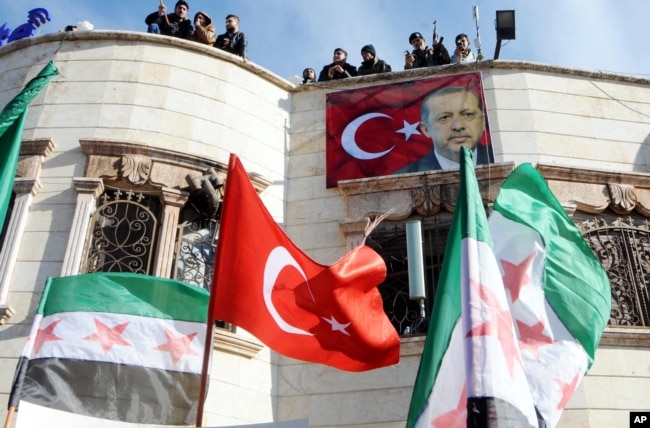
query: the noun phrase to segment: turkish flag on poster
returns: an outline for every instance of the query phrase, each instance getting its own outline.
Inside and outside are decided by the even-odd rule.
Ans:
[[[229,322],[248,330],[276,352],[296,359],[323,364],[349,371],[364,371],[394,364],[399,361],[399,337],[383,310],[383,303],[377,287],[386,277],[386,267],[382,257],[365,245],[357,247],[331,266],[322,265],[314,261],[299,249],[275,222],[256,193],[240,161],[235,155],[231,155],[222,210],[212,292],[215,293],[211,310],[212,318]]]
[[[480,72],[449,76],[329,93],[326,97],[326,182],[327,188],[336,187],[339,180],[343,180],[388,175],[416,160],[420,159],[432,150],[433,144],[430,138],[423,134],[420,125],[421,118],[420,107],[423,100],[430,92],[449,86],[462,86],[474,92],[485,106]],[[487,112],[484,107],[485,131],[479,142],[482,145],[491,145],[487,119]]]

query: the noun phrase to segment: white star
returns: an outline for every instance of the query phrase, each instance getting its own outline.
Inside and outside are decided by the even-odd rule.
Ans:
[[[332,331],[339,331],[349,336],[351,335],[345,330],[351,323],[350,322],[345,324],[340,323],[332,316],[328,319],[323,317],[321,318],[331,324],[332,328]]]
[[[417,122],[413,124],[408,123],[405,119],[403,122],[405,126],[401,129],[396,131],[398,133],[403,133],[405,136],[405,141],[408,141],[411,136],[411,135],[415,134],[417,135],[421,135],[421,134],[417,129],[418,124],[419,126],[419,122]]]

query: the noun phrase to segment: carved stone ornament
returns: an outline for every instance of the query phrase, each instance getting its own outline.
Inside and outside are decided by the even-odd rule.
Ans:
[[[638,199],[636,194],[635,187],[631,185],[614,183],[607,183],[607,187],[611,198],[610,206],[613,211],[618,214],[629,214],[636,207]]]
[[[121,173],[122,177],[132,184],[139,185],[145,184],[148,180],[151,172],[152,162],[151,158],[138,155],[123,155],[121,161]]]
[[[419,215],[427,217],[435,215],[440,211],[441,207],[440,186],[425,186],[410,190],[413,200],[413,208]]]

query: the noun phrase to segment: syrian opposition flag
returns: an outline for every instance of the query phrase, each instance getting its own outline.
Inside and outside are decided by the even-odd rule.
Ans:
[[[536,427],[538,422],[522,364],[517,338],[497,261],[494,255],[485,213],[476,179],[470,151],[463,147],[461,155],[460,188],[449,235],[425,345],[412,397],[407,423],[407,427],[435,427],[444,428],[493,426],[488,423],[499,422],[495,426]]]
[[[503,184],[489,220],[489,227],[494,240],[494,250],[501,267],[515,325],[517,329],[524,367],[535,404],[547,427],[554,427],[577,386],[593,362],[595,351],[609,319],[611,310],[611,291],[607,274],[586,243],[577,228],[548,187],[543,178],[531,164],[523,164],[516,169]]]
[[[130,273],[95,273],[51,279],[47,281],[29,339],[19,362],[9,405],[19,407],[17,426],[31,426],[35,414],[44,415],[33,426],[66,426],[83,416],[94,417],[98,424],[87,418],[82,426],[117,426],[121,423],[172,425],[191,425],[195,424],[207,321],[208,294],[205,290],[172,280]]]
[[[328,93],[326,97],[326,184],[328,188],[336,187],[339,180],[363,178],[388,175],[418,159],[423,157],[432,150],[433,144],[430,138],[422,134],[420,127],[421,116],[420,109],[422,101],[429,92],[449,86],[462,86],[474,92],[483,103],[486,122],[487,118],[480,72],[420,80]],[[479,143],[483,145],[491,145],[489,131],[485,131]]]
[[[377,287],[386,277],[386,267],[382,257],[365,245],[357,247],[331,266],[321,265],[311,259],[294,244],[272,218],[259,198],[238,158],[231,154],[222,210],[212,290],[214,294],[212,318],[235,324],[249,331],[276,352],[296,359],[323,364],[349,371],[362,371],[395,364],[399,361],[399,336],[385,314],[381,297]]]
[[[472,234],[472,219],[484,217],[479,195],[470,198],[466,177],[471,173],[474,185],[473,169],[464,163],[461,167],[461,185],[426,343],[413,395],[407,426],[522,426],[538,426],[530,409],[532,404],[546,427],[556,426],[564,409],[580,381],[592,364],[596,348],[610,315],[611,293],[606,273],[538,172],[529,163],[518,167],[505,181],[497,198],[488,226],[480,222]],[[504,363],[490,358],[489,350],[498,348],[500,343]],[[478,243],[480,263],[473,262],[477,252],[469,251],[475,235]],[[510,396],[503,391],[510,386],[517,396]],[[491,236],[494,241],[491,249],[484,246]],[[473,200],[476,212],[466,210]],[[465,367],[453,362],[464,358]],[[487,282],[498,285],[488,291]],[[475,341],[482,335],[486,338],[483,343]],[[478,289],[475,265],[480,265],[478,272]],[[462,150],[467,163],[467,150]],[[520,377],[523,368],[525,380]]]

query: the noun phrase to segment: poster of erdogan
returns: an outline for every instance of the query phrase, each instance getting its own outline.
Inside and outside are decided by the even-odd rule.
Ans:
[[[473,150],[475,164],[494,163],[494,158],[480,73],[470,73],[329,93],[326,98],[326,184],[328,188],[336,187],[339,180],[344,180],[443,169],[458,168],[460,148],[464,146]]]

